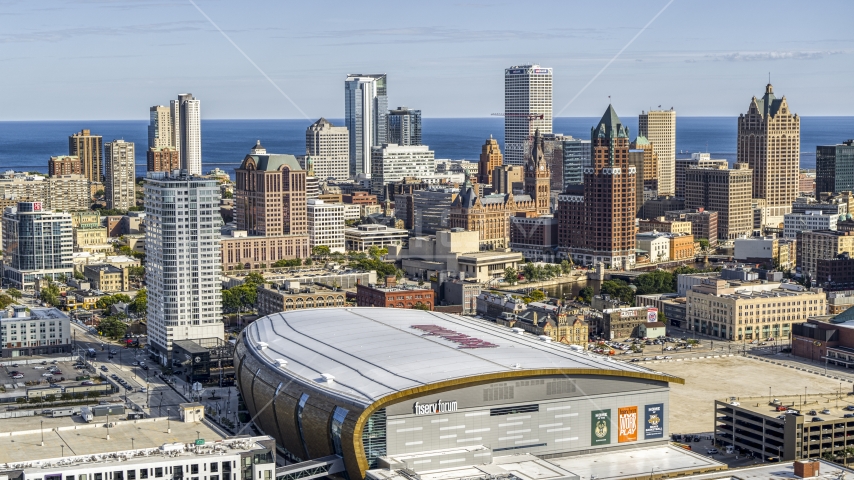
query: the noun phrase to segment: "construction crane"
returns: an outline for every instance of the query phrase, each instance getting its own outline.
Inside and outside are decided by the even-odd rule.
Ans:
[[[544,120],[544,114],[524,113],[493,113],[492,116],[499,116],[515,118],[525,118],[528,122],[528,128],[527,130],[528,134],[525,143],[522,147],[523,155],[530,155],[530,148],[533,141],[533,133],[531,130],[532,121],[537,120]],[[505,149],[509,148],[508,147],[507,139],[505,137]]]

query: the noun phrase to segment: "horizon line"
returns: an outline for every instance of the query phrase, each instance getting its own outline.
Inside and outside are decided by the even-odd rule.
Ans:
[[[83,122],[90,121],[94,122],[115,121],[137,121],[148,122],[149,118],[111,118],[89,119],[75,119],[42,119],[8,120],[0,119],[0,123],[21,122]],[[255,118],[245,117],[221,117],[219,118],[202,118],[201,120],[206,121],[210,120],[215,121],[254,120],[288,120],[311,121],[311,119],[286,117],[282,118],[266,117]],[[488,119],[495,118],[496,120],[500,117],[490,115],[486,116],[451,116],[447,117],[437,116],[431,116],[427,117],[422,115],[422,119]],[[738,118],[738,115],[677,115],[677,118]],[[802,115],[798,114],[798,117],[807,117],[854,118],[854,115]],[[553,117],[553,122],[555,119],[576,118],[599,118],[599,114],[590,116],[569,116]],[[323,116],[316,118],[326,118],[339,119],[339,117]],[[634,117],[634,115],[627,116],[623,115],[627,118]]]

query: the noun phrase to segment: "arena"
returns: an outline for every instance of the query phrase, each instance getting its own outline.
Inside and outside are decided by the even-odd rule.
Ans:
[[[487,463],[495,456],[525,453],[545,458],[666,444],[669,439],[669,383],[684,383],[682,379],[623,362],[575,350],[565,345],[489,322],[428,311],[376,308],[327,308],[278,313],[257,320],[243,331],[235,350],[237,382],[256,424],[278,441],[295,462],[340,455],[349,479],[363,479],[371,469],[395,467],[396,458],[414,459],[404,467],[415,471]]]

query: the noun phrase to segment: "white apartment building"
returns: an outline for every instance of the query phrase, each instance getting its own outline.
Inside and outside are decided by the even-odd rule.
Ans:
[[[219,212],[220,190],[217,180],[190,175],[183,171],[177,175],[161,172],[149,172],[145,186],[146,230],[145,244],[146,252],[146,278],[149,298],[148,319],[149,342],[164,363],[170,353],[173,341],[216,337],[223,338],[220,273],[220,229],[222,221]]]
[[[676,111],[672,108],[668,110],[650,110],[639,115],[638,135],[645,136],[653,146],[654,150],[658,157],[658,195],[663,196],[674,196],[676,192],[675,167],[676,125]]]
[[[307,204],[307,219],[310,245],[312,248],[322,245],[328,246],[332,252],[338,252],[345,253],[345,205],[340,203],[329,203],[316,199],[308,199]]]
[[[552,111],[553,103],[552,68],[541,67],[540,65],[519,65],[505,69],[505,129],[504,164],[511,165],[524,165],[526,152],[530,151],[527,139],[533,136],[535,131],[539,129],[540,135],[552,133]],[[529,121],[529,116],[543,115],[542,119],[535,118]]]
[[[665,233],[653,232],[644,232],[636,235],[637,249],[648,252],[650,261],[654,263],[665,262],[670,260],[670,245],[671,241],[669,235]]]
[[[371,193],[380,196],[384,195],[384,186],[390,183],[398,182],[407,177],[418,178],[435,175],[436,165],[434,154],[427,145],[417,145],[403,146],[395,144],[382,144],[384,145],[372,148],[371,157]]]
[[[784,230],[783,237],[791,239],[796,239],[798,232],[804,231],[827,230],[836,230],[839,215],[831,214],[827,214],[821,211],[813,211],[809,210],[804,213],[789,213],[784,215]]]
[[[393,245],[402,245],[408,237],[408,231],[404,229],[400,229],[377,224],[364,224],[354,228],[346,228],[345,233],[346,251],[366,251],[375,246],[381,248]]]
[[[135,151],[133,142],[127,142],[120,139],[104,144],[105,170],[105,196],[108,209],[126,210],[136,206],[135,187]]]
[[[345,124],[349,134],[349,160],[350,164],[349,175],[353,177],[360,174],[370,174],[371,147],[386,144],[388,103],[387,96],[387,81],[386,74],[349,74],[345,82]]]
[[[306,129],[306,157],[298,157],[302,167],[307,170],[306,162],[309,158],[316,177],[322,181],[332,178],[336,180],[345,180],[349,178],[350,158],[349,132],[347,127],[337,127],[323,117]]]
[[[18,357],[64,353],[71,353],[71,330],[69,317],[64,313],[56,308],[34,307],[30,309],[22,305],[14,305],[11,310],[0,310],[0,358]]]
[[[201,148],[200,107],[200,101],[194,98],[192,94],[186,94],[179,94],[177,100],[172,100],[170,104],[170,112],[172,117],[173,131],[173,142],[179,153],[179,157],[182,170],[187,170],[190,175],[202,175]]]

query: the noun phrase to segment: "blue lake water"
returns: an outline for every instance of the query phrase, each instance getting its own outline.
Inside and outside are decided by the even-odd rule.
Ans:
[[[68,136],[85,128],[104,137],[105,142],[119,138],[134,142],[137,147],[136,160],[138,176],[145,174],[145,151],[147,147],[147,120],[106,121],[64,121],[0,122],[0,171],[15,170],[46,172],[49,156],[68,154]],[[259,138],[270,153],[304,154],[305,130],[313,121],[288,119],[284,120],[202,120],[202,154],[204,172],[217,167],[232,173],[237,166]],[[491,135],[503,145],[503,119],[499,117],[481,118],[423,118],[423,141],[434,151],[437,158],[477,160],[483,141]],[[677,157],[689,156],[691,152],[710,152],[713,158],[725,158],[732,162],[736,159],[737,117],[677,117]],[[854,137],[854,117],[801,117],[801,168],[815,168],[815,145],[835,144]],[[591,117],[561,117],[554,120],[553,131],[581,138],[589,138],[591,128],[599,119]],[[637,132],[637,117],[625,116],[625,120],[633,139]],[[342,119],[329,119],[336,125],[343,125]]]

